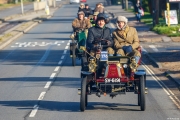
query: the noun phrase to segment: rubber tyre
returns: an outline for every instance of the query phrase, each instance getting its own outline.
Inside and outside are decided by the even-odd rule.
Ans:
[[[85,77],[81,79],[81,89],[80,102],[80,110],[83,111],[84,111],[87,104],[87,98],[86,89],[87,77]]]
[[[141,111],[145,111],[146,107],[145,96],[145,80],[143,75],[141,76],[140,77],[140,82],[139,86],[140,90],[140,107]]]
[[[138,94],[138,106],[140,106],[140,94]]]
[[[75,51],[76,49],[74,44],[72,47],[72,66],[76,66],[76,58]]]

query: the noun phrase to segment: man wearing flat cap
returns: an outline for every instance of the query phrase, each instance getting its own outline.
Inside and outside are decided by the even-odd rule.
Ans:
[[[100,12],[94,12],[93,16],[94,17],[90,19],[90,21],[92,25],[93,26],[97,25],[96,24],[97,17],[99,13]]]
[[[80,28],[82,30],[87,29],[91,27],[91,24],[89,20],[87,19],[85,19],[85,15],[83,11],[79,11],[81,12],[78,12],[78,18],[75,18],[72,23],[72,25],[74,32],[77,32]]]
[[[116,23],[117,29],[112,33],[114,42],[114,47],[116,51],[117,56],[127,56],[131,57],[134,56],[136,60],[136,62],[137,64],[141,56],[140,52],[136,49],[140,46],[139,41],[138,35],[136,29],[132,27],[129,27],[127,23],[128,21],[128,19],[124,16],[118,16],[116,20]]]

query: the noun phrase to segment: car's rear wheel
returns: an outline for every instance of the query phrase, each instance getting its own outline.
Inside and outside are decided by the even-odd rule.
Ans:
[[[138,80],[140,80],[139,83],[139,87],[138,100],[138,104],[140,104],[140,107],[141,111],[144,111],[146,107],[145,102],[145,80],[143,75],[139,77],[141,78]]]
[[[82,78],[81,83],[81,90],[80,103],[80,110],[83,111],[84,111],[86,106],[87,106],[87,98],[86,89],[87,77],[83,77],[85,78]]]
[[[72,47],[72,65],[75,66],[76,66],[76,54],[75,56],[76,46],[74,44]]]

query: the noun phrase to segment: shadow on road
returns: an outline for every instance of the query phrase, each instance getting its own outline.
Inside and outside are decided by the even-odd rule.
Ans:
[[[53,101],[45,101],[43,100],[39,102],[39,110],[54,111],[72,112],[81,112],[79,108],[80,108],[80,102],[71,102]],[[87,111],[92,110],[100,110],[98,109],[105,111],[103,110],[108,110],[113,111],[111,110],[120,111],[140,111],[139,106],[134,104],[130,104],[116,103],[96,102],[88,102],[88,105],[86,109]],[[35,100],[26,100],[22,101],[0,101],[0,105],[2,106],[6,106],[15,107],[18,109],[22,110],[27,109],[33,109],[33,104],[35,104],[38,102]]]

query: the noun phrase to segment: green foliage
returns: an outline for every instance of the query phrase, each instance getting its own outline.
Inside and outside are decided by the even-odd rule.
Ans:
[[[150,10],[149,9],[149,5],[148,0],[142,0],[142,7],[145,9],[143,10],[149,12]]]
[[[162,34],[167,35],[172,37],[179,36],[180,36],[180,30],[179,32],[180,28],[180,25],[172,26],[168,27],[168,26],[164,24],[162,25],[156,25],[153,29],[153,31],[157,32],[158,34]]]

